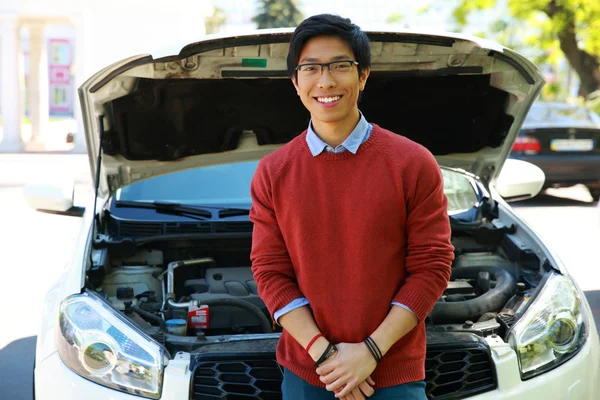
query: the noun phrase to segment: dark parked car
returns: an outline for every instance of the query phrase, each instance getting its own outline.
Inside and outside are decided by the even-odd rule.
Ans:
[[[594,200],[598,201],[600,197],[600,116],[582,106],[557,103],[535,103],[530,110],[525,120],[520,133],[513,146],[510,157],[530,162],[541,168],[546,175],[545,188],[572,186],[576,184],[584,184],[589,190]]]

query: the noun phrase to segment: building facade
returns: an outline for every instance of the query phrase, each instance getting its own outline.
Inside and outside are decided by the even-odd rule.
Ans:
[[[50,2],[43,0],[3,0],[0,12],[0,110],[2,117],[0,151],[44,150],[45,139],[50,135],[74,133],[76,148],[82,151],[85,147],[83,129],[76,90],[91,75],[110,64],[130,56],[140,54],[151,54],[158,49],[171,48],[198,40],[205,35],[205,17],[213,12],[211,1],[170,0],[166,4],[137,0],[54,0]],[[49,122],[51,117],[73,117],[76,127],[74,132],[54,132]],[[23,121],[26,117],[30,125],[30,137],[26,141],[23,137]]]

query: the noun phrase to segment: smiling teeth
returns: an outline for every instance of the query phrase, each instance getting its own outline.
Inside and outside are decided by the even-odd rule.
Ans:
[[[334,102],[340,99],[342,97],[340,96],[337,96],[333,97],[327,97],[317,98],[318,101],[322,103],[329,103]]]

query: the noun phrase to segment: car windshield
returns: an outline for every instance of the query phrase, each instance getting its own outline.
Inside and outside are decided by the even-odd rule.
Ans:
[[[246,207],[251,206],[250,183],[259,161],[251,161],[198,168],[156,177],[129,185],[117,191],[116,199],[120,201],[147,201],[174,202],[182,204]],[[444,191],[448,198],[448,212],[453,214],[469,210],[477,204],[478,199],[474,188],[470,180],[463,174],[450,170],[442,169],[444,184]]]
[[[600,116],[581,106],[563,105],[551,105],[542,103],[540,104],[534,104],[526,117],[526,123],[545,122],[543,123],[554,122],[560,123],[575,122],[589,122],[599,124],[600,122]]]

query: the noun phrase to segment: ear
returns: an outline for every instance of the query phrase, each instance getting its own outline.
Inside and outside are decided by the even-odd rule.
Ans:
[[[367,80],[370,74],[370,68],[366,68],[362,70],[359,77],[359,90],[362,91],[364,90]]]
[[[299,95],[299,87],[297,83],[296,77],[294,75],[291,79],[294,86],[298,95]]]

